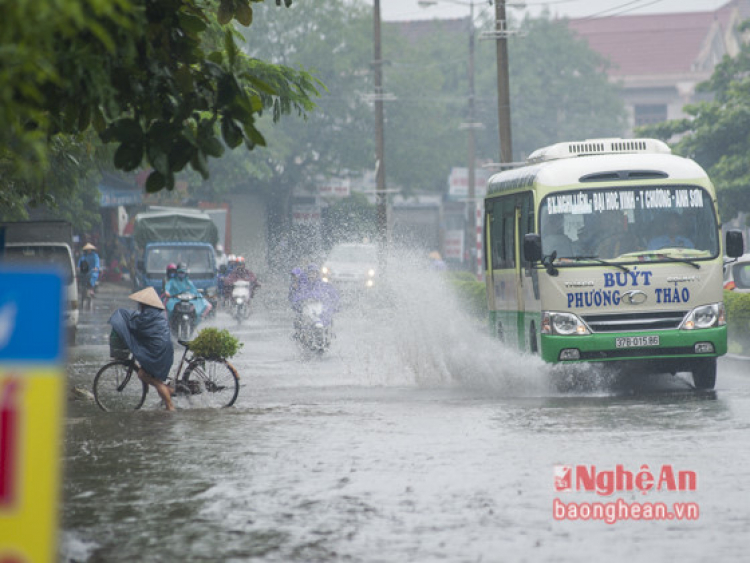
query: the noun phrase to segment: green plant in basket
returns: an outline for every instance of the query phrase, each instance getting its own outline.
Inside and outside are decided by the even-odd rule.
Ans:
[[[237,354],[243,345],[237,338],[233,336],[225,329],[220,330],[215,328],[206,328],[201,330],[197,337],[190,342],[190,350],[197,356],[212,359],[224,359],[229,358]]]

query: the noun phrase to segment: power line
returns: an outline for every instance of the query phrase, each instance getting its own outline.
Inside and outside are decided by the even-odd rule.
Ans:
[[[604,17],[610,17],[629,12],[655,4],[664,1],[662,0],[656,0],[627,9],[623,9],[634,4],[638,4],[644,0],[632,0],[632,1],[609,8],[581,18],[577,18],[575,19],[583,20],[594,19]]]

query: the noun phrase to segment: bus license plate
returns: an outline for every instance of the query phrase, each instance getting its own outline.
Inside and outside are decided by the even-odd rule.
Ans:
[[[616,347],[619,348],[642,347],[655,346],[659,346],[659,336],[638,336],[636,337],[620,337],[616,338]]]

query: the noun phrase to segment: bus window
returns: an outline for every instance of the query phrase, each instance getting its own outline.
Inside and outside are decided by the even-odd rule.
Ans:
[[[503,223],[504,227],[503,232],[503,243],[505,260],[504,267],[510,269],[515,267],[515,213],[512,215],[505,215]],[[513,213],[516,208],[512,208]]]
[[[712,202],[703,188],[689,187],[629,188],[611,188],[556,193],[544,199],[540,207],[540,230],[543,252],[546,256],[557,250],[557,257],[592,257],[609,260],[618,259],[638,261],[648,255],[648,260],[658,260],[657,252],[664,255],[689,254],[695,258],[717,257],[719,249],[718,229]]]
[[[512,196],[505,196],[494,201],[491,225],[491,234],[493,258],[493,269],[502,269],[513,268],[515,263],[514,256],[514,249],[515,198]]]
[[[535,218],[533,197],[531,193],[527,193],[520,196],[521,215],[519,229],[521,245],[520,243],[521,260],[523,263],[527,261],[524,254],[523,245],[524,235],[535,232]]]

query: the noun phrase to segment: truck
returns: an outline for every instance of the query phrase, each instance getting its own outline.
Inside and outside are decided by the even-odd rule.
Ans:
[[[135,281],[136,289],[142,289],[151,286],[160,294],[166,274],[167,265],[182,263],[186,264],[190,278],[198,289],[204,292],[208,298],[213,296],[217,289],[217,262],[214,248],[218,240],[218,230],[211,218],[206,214],[197,210],[178,208],[160,208],[140,213],[135,217],[133,236],[139,255],[136,262],[136,274]]]
[[[67,221],[19,221],[17,222],[0,222],[0,228],[4,230],[5,247],[0,257],[0,263],[23,267],[52,266],[59,270],[63,280],[66,304],[63,308],[63,320],[69,345],[74,344],[79,320],[79,304],[77,272],[75,265],[73,246],[73,226]]]

